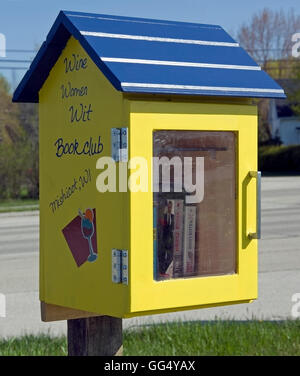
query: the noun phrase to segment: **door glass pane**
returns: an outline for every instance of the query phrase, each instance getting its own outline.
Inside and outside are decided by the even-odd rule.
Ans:
[[[183,278],[210,275],[236,274],[236,139],[234,132],[183,131],[154,131],[153,136],[153,194],[154,280],[161,280],[176,278]]]

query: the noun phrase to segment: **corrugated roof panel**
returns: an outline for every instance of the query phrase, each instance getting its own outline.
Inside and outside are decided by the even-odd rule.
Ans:
[[[158,92],[165,93],[168,89],[170,93],[177,94],[181,93],[197,95],[201,94],[205,91],[206,95],[219,95],[263,97],[267,95],[271,95],[276,97],[282,95],[283,91],[264,71],[258,71],[234,69],[219,69],[177,66],[166,66],[147,64],[140,64],[114,63],[108,62],[106,63],[112,72],[121,80],[121,84],[124,91],[144,91],[151,92],[152,88],[157,94]]]
[[[264,73],[254,61],[220,26],[134,18],[65,11],[60,13],[48,35],[46,41],[14,94],[13,100],[24,102],[37,102],[39,91],[69,38],[72,34],[78,40],[94,62],[116,89],[124,92],[157,93],[200,95],[285,98],[284,92],[277,83]]]
[[[257,66],[254,60],[241,48],[217,46],[182,44],[163,42],[158,43],[153,41],[135,40],[101,37],[85,36],[85,38],[98,54],[103,57],[118,57],[123,58],[146,59],[173,61],[180,61],[199,62],[215,64],[228,64]]]
[[[207,25],[191,23],[149,19],[112,16],[75,12],[71,12],[65,11],[66,16],[68,17],[77,29],[81,31],[100,32],[123,34],[141,36],[145,36],[194,40],[219,41],[219,42],[236,43],[220,26],[214,25]]]

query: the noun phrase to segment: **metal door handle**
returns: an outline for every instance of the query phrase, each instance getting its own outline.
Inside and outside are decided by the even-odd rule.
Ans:
[[[256,232],[254,233],[248,233],[248,238],[251,239],[261,239],[261,172],[259,171],[250,171],[248,175],[252,178],[256,178],[257,183],[256,190],[257,197],[256,210]]]

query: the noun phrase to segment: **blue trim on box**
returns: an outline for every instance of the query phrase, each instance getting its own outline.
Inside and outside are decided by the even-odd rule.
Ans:
[[[38,94],[49,74],[52,68],[55,64],[71,35],[78,39],[82,46],[101,71],[117,90],[121,90],[120,82],[100,59],[94,50],[80,33],[68,19],[63,12],[60,12],[45,41],[41,47],[25,75],[14,93],[12,101],[15,102],[27,102],[38,103],[39,99]]]
[[[99,69],[116,90],[125,92],[202,95],[285,98],[285,93],[271,92],[281,89],[266,73],[256,70],[224,69],[223,65],[259,67],[254,61],[220,26],[168,21],[134,18],[77,12],[61,11],[49,32],[45,41],[38,52],[29,69],[15,91],[13,97],[13,102],[38,102],[38,95],[52,68],[63,51],[70,36],[74,36]],[[123,82],[132,83],[165,84],[169,85],[198,86],[204,88],[195,90],[175,88],[141,87],[122,87]],[[154,65],[159,61],[214,64],[218,67],[188,67],[169,65]],[[206,90],[205,87],[213,87],[267,89],[272,89],[269,93],[252,91]],[[112,58],[150,60],[147,64],[143,63],[116,62],[102,61],[101,57]],[[81,35],[81,31],[91,31],[98,36]],[[216,45],[202,45],[202,41],[208,43]],[[230,46],[221,46],[217,43],[228,44]]]
[[[50,71],[60,55],[70,36],[70,34],[62,22],[62,14],[60,13],[50,31],[46,40],[42,45],[26,74],[15,91],[13,97],[13,102],[31,102],[38,103],[38,93],[48,76]],[[51,35],[56,36],[56,38],[52,38]]]
[[[92,47],[85,39],[81,34],[79,30],[73,25],[69,19],[65,16],[66,17],[65,22],[66,25],[67,23],[68,28],[73,36],[78,40],[83,48],[96,65],[99,69],[117,90],[121,91],[121,85],[119,80],[118,79],[104,63],[103,63],[98,54]]]
[[[263,98],[275,98],[282,99],[286,98],[285,94],[275,93],[262,93],[251,91],[247,92],[235,91],[225,91],[201,90],[196,90],[178,89],[150,88],[126,87],[122,89],[125,92],[131,93],[135,93],[162,94],[187,95],[206,96],[225,97],[223,96],[230,97]]]

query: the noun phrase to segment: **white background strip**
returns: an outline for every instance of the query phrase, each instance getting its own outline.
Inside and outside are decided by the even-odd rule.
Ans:
[[[165,61],[159,60],[134,59],[124,58],[101,57],[100,57],[102,61],[107,62],[127,63],[138,64],[162,65],[171,66],[195,67],[200,68],[206,68],[229,69],[252,70],[258,71],[262,68],[258,66],[231,65],[221,64],[198,63],[190,62]]]
[[[160,37],[142,36],[138,35],[116,34],[100,32],[80,31],[81,34],[87,36],[102,37],[122,39],[140,40],[147,41],[167,42],[174,43],[190,44],[203,45],[213,46],[234,47],[239,47],[239,43],[219,42],[213,41],[191,40],[187,39],[165,38]]]
[[[284,91],[280,89],[272,89],[250,88],[227,87],[196,86],[190,85],[182,85],[160,84],[138,83],[121,82],[121,87],[134,87],[147,88],[176,89],[197,90],[220,91],[243,92],[271,93],[284,94]]]

